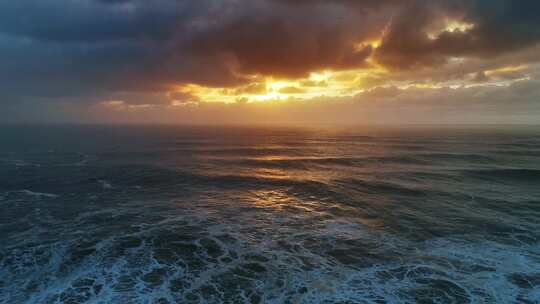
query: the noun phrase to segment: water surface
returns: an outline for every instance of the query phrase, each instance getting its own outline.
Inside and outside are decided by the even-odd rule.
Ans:
[[[219,128],[60,126],[1,127],[0,133],[0,303],[536,303],[540,302],[540,129],[526,127],[374,129],[316,130],[284,128]]]

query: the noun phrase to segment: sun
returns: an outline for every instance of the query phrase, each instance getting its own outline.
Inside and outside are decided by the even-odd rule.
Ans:
[[[190,84],[179,86],[173,90],[177,93],[188,94],[201,102],[240,103],[246,103],[263,102],[268,103],[295,100],[308,100],[320,97],[338,97],[353,96],[363,91],[364,80],[382,72],[377,66],[372,69],[363,69],[339,71],[325,70],[312,72],[305,77],[295,79],[291,79],[257,76],[251,77],[252,81],[235,87],[208,87],[194,84]]]

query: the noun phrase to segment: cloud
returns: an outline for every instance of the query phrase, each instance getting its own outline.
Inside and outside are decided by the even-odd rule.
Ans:
[[[249,82],[247,75],[257,74],[294,77],[307,74],[315,69],[332,68],[340,69],[358,67],[364,64],[371,52],[370,48],[356,49],[354,43],[375,33],[385,20],[383,11],[373,15],[357,11],[349,12],[343,1],[321,1],[307,7],[284,1],[267,0],[239,1],[228,0],[212,1],[162,0],[152,1],[132,0],[116,1],[21,0],[0,2],[0,58],[0,77],[3,81],[2,91],[14,94],[51,95],[76,93],[85,94],[93,90],[99,91],[160,89],[174,84],[191,83],[217,87],[229,87]]]
[[[20,104],[64,102],[80,103],[84,106],[105,101],[123,101],[123,108],[155,105],[155,111],[175,105],[202,104],[207,101],[184,88],[194,86],[213,89],[245,101],[252,95],[269,94],[265,79],[288,80],[291,84],[273,93],[312,96],[330,91],[340,96],[354,95],[384,100],[426,99],[433,103],[436,98],[425,98],[426,94],[443,91],[401,90],[406,87],[465,88],[459,96],[448,90],[455,98],[471,99],[488,94],[488,90],[476,92],[466,86],[480,86],[502,85],[527,97],[519,97],[522,103],[530,105],[535,96],[516,84],[538,79],[537,64],[540,60],[540,20],[537,15],[540,5],[538,1],[491,0],[219,0],[81,0],[20,0],[16,1],[0,1],[0,107],[5,108]],[[311,78],[311,74],[331,71],[336,75],[323,79]],[[505,91],[501,96],[517,98],[516,94]]]
[[[376,57],[379,62],[389,67],[397,69],[406,69],[443,64],[453,57],[472,57],[477,58],[497,56],[536,45],[540,42],[540,19],[535,16],[540,9],[540,2],[535,1],[485,0],[459,1],[419,1],[407,1],[400,13],[394,18],[383,41],[381,46],[377,51]],[[428,32],[440,28],[440,33],[434,37]]]
[[[298,87],[290,86],[291,87],[286,87],[279,89],[279,93],[288,94],[300,94],[305,92],[306,91]]]

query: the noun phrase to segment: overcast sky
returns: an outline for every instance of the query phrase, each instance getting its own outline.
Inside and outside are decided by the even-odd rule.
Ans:
[[[232,123],[540,123],[540,1],[532,0],[156,0],[0,0],[0,122]]]

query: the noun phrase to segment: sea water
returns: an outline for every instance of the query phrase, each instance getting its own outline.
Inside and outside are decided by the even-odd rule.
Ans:
[[[540,127],[476,127],[344,128],[338,129],[279,128],[50,126],[3,126],[0,130],[0,303],[411,303],[540,303]]]

